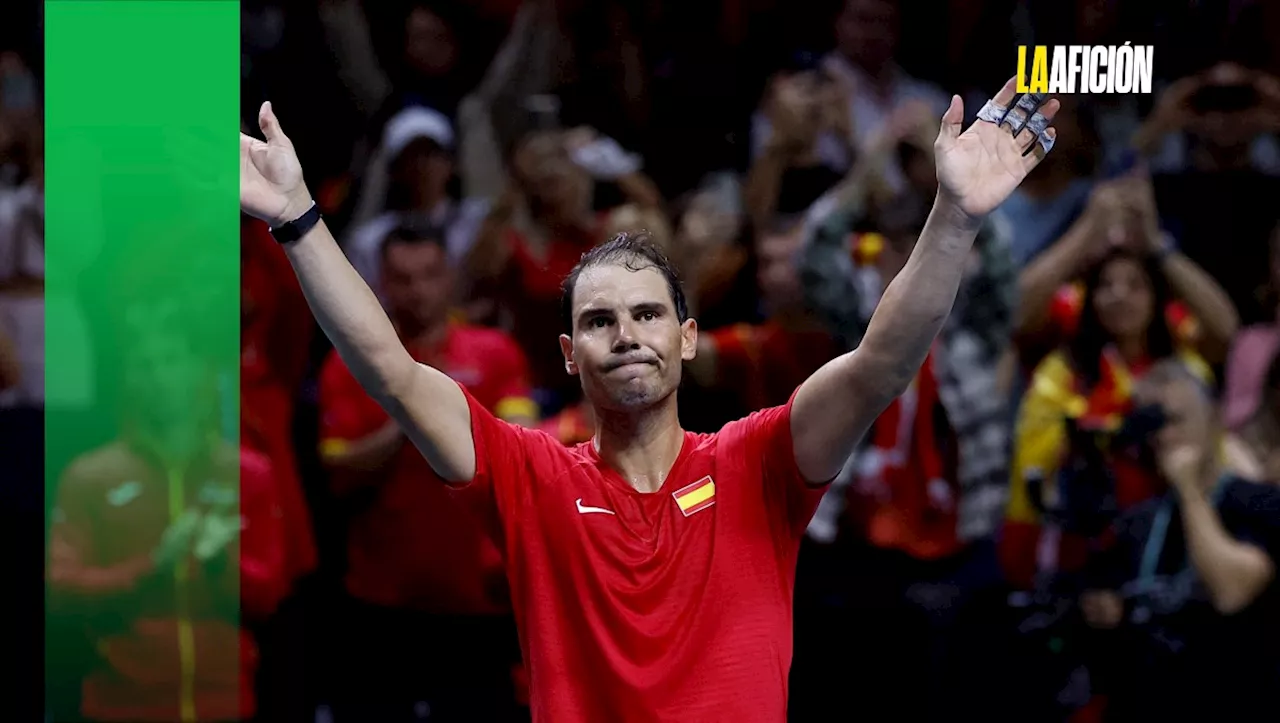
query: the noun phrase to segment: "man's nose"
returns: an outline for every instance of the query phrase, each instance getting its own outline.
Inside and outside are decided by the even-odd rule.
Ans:
[[[620,352],[635,348],[639,345],[636,342],[629,322],[619,322],[616,326],[617,330],[612,349],[616,352]]]

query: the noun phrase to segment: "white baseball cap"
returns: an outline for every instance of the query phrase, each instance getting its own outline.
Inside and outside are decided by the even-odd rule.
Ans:
[[[400,111],[390,119],[384,129],[382,145],[389,157],[396,157],[412,142],[419,139],[429,139],[445,149],[450,150],[454,147],[455,137],[451,123],[444,115],[433,109],[421,106],[412,106]]]

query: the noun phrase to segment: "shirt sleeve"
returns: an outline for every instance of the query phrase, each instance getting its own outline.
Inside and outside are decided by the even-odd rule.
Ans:
[[[470,482],[453,486],[456,496],[480,516],[493,533],[500,533],[503,540],[519,523],[522,509],[528,499],[529,486],[534,478],[548,479],[556,476],[561,467],[557,462],[565,452],[563,446],[543,432],[523,428],[499,419],[479,402],[462,384],[458,384],[468,402],[475,455],[475,474]]]
[[[774,519],[779,521],[788,539],[799,539],[804,533],[829,485],[809,485],[797,465],[790,422],[795,392],[785,405],[768,408],[755,412],[736,423],[741,425],[744,451],[759,462],[766,503],[778,513]]]

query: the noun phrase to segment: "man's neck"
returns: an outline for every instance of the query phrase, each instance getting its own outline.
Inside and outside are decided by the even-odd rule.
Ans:
[[[676,397],[673,395],[656,406],[643,412],[631,414],[618,414],[596,410],[596,434],[593,444],[602,461],[617,472],[636,490],[643,493],[656,492],[662,487],[683,446],[684,432],[680,425],[677,412]]]

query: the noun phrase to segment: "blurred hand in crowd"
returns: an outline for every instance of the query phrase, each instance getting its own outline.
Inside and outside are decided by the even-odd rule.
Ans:
[[[593,183],[590,174],[572,160],[570,141],[573,137],[562,131],[541,131],[530,134],[522,141],[514,156],[514,172],[521,191],[527,200],[535,218],[551,226],[577,227],[589,223],[589,217]]]
[[[1081,611],[1088,625],[1098,629],[1113,629],[1120,624],[1123,614],[1123,602],[1117,593],[1111,591],[1091,590],[1083,592],[1080,598]]]
[[[802,155],[812,151],[820,132],[827,126],[840,121],[832,121],[833,112],[824,109],[819,86],[808,73],[778,75],[772,82],[765,105],[765,112],[771,124],[773,131],[770,141],[791,155]]]
[[[1155,251],[1161,243],[1159,222],[1152,185],[1145,171],[1137,170],[1127,175],[1099,182],[1092,191],[1083,213],[1083,220],[1090,225],[1092,244],[1088,251],[1087,263],[1091,265],[1119,247],[1137,251]]]
[[[1205,72],[1179,79],[1161,94],[1154,109],[1139,131],[1135,144],[1145,153],[1152,153],[1166,134],[1187,132],[1212,147],[1220,149],[1235,149],[1245,146],[1260,134],[1280,132],[1280,79],[1233,63],[1219,63]]]

